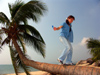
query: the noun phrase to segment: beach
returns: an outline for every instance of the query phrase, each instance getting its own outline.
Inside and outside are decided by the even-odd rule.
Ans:
[[[30,72],[31,75],[46,75],[48,73],[44,71],[33,71],[35,72]],[[19,75],[27,75],[24,73],[19,73]],[[4,74],[7,75],[17,75],[14,73],[12,74]]]

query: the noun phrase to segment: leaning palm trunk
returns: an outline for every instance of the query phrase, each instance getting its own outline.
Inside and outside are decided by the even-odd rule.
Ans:
[[[53,64],[51,64],[38,62],[31,60],[27,59],[23,54],[15,39],[13,38],[12,40],[14,45],[16,49],[19,54],[20,58],[24,63],[25,64],[28,66],[30,66],[37,69],[48,72],[54,74],[68,75],[100,75],[100,68],[89,67],[83,66],[68,66]]]

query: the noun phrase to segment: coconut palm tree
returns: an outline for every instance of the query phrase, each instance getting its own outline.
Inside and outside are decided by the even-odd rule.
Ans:
[[[27,44],[31,46],[44,57],[45,57],[45,43],[40,34],[34,27],[28,24],[28,19],[32,19],[34,22],[38,22],[40,16],[43,16],[45,11],[47,10],[45,4],[39,1],[34,0],[30,1],[29,2],[25,4],[25,3],[19,0],[18,0],[13,4],[8,4],[11,16],[10,20],[3,12],[0,12],[0,22],[3,26],[0,30],[0,43],[2,43],[0,47],[4,45],[5,44],[9,44],[10,54],[11,54],[12,64],[13,64],[16,75],[18,75],[18,74],[20,67],[23,68],[27,75],[30,75],[28,71],[29,67],[24,64],[24,63],[19,56],[19,55],[13,43],[13,40],[14,38],[17,44],[21,49],[21,50],[23,53],[25,57],[27,57],[26,54],[26,50],[25,45]],[[1,38],[5,38],[1,36],[3,35],[6,34],[6,38],[4,39]]]
[[[8,44],[9,46],[12,60],[16,74],[18,74],[18,70],[19,66],[17,65],[21,65],[22,68],[24,68],[24,72],[25,71],[27,75],[29,75],[29,74],[26,68],[28,66],[30,66],[37,69],[44,71],[46,71],[52,74],[70,75],[96,75],[100,74],[100,69],[96,68],[96,69],[88,67],[84,66],[86,67],[76,66],[67,66],[63,65],[51,64],[39,62],[32,60],[29,59],[26,55],[26,51],[25,47],[27,44],[34,47],[36,51],[40,53],[44,58],[45,56],[45,44],[39,32],[33,27],[29,25],[27,21],[28,19],[32,19],[32,20],[37,22],[39,18],[39,15],[43,15],[43,12],[46,11],[45,6],[45,5],[39,1],[32,0],[25,4],[23,2],[19,1],[18,1],[13,4],[9,4],[10,13],[11,15],[11,19],[9,20],[7,16],[2,12],[0,12],[0,23],[1,23],[5,26],[0,29],[0,37],[4,34],[6,34],[6,38],[4,40],[2,36],[2,40],[0,40],[2,44],[1,43],[1,48],[4,44]]]
[[[95,39],[91,38],[87,41],[87,48],[90,49],[90,52],[93,57],[91,58],[95,61],[100,60],[100,40]]]

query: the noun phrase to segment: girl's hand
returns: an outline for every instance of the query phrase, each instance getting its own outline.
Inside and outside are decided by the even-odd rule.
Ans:
[[[55,32],[57,30],[55,26],[53,29]]]
[[[64,26],[55,27],[52,25],[53,30],[55,31],[60,29]]]
[[[52,27],[54,31],[58,29],[52,25]]]

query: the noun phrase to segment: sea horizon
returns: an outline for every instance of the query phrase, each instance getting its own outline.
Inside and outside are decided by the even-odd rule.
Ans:
[[[12,64],[0,64],[0,75],[9,74],[15,73],[14,69]],[[30,72],[39,71],[41,70],[39,70],[31,67],[29,68]],[[22,69],[21,68],[20,73],[23,73],[25,71]],[[52,64],[60,64],[58,63],[49,63]],[[74,64],[76,64],[75,62]]]
[[[0,64],[0,75],[9,74],[15,73],[14,69],[12,64]],[[31,67],[29,68],[30,72],[38,71],[40,71],[34,68]],[[20,73],[23,73],[24,72],[22,68],[20,71]]]

